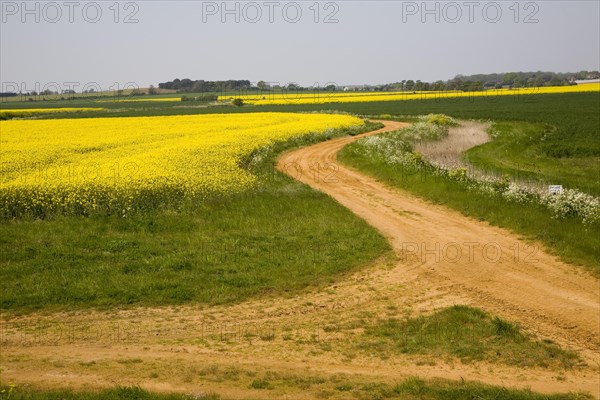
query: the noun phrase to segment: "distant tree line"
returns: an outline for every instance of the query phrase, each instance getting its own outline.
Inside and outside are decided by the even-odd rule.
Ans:
[[[157,84],[159,89],[166,89],[175,90],[181,93],[212,93],[242,91],[249,92],[256,91],[258,92],[270,90],[300,91],[306,90],[315,91],[334,91],[338,89],[333,83],[323,87],[303,87],[295,83],[289,83],[285,85],[271,84],[261,80],[254,84],[247,80],[208,81],[202,80],[180,79],[175,79],[171,81]]]
[[[468,75],[470,76],[458,75],[453,79],[446,81],[426,82],[410,80],[404,80],[400,82],[373,86],[370,90],[389,91],[438,91],[451,90],[474,91],[486,89],[510,87],[514,88],[525,87],[559,86],[572,85],[578,80],[600,79],[600,71],[583,71],[572,73],[539,72],[517,72],[484,74]]]
[[[572,85],[577,80],[600,79],[600,72],[596,71],[584,71],[568,73],[559,73],[538,71],[536,72],[515,72],[488,74],[479,74],[467,76],[458,75],[453,81],[466,83],[471,82],[481,82],[485,88],[510,86],[515,87],[528,87],[557,86]]]
[[[178,92],[190,92],[197,93],[212,92],[231,91],[247,89],[251,88],[252,86],[249,80],[238,80],[216,81],[195,80],[187,79],[174,79],[174,80],[158,84],[159,89],[166,89],[175,90]]]
[[[165,89],[174,90],[181,93],[214,93],[238,91],[262,91],[266,90],[307,91],[336,91],[340,90],[363,91],[444,91],[458,90],[467,91],[478,91],[486,89],[555,86],[574,85],[577,80],[585,80],[600,79],[600,71],[584,71],[568,73],[538,72],[518,72],[466,75],[458,75],[452,79],[446,81],[424,82],[420,80],[403,80],[398,82],[379,85],[365,85],[345,87],[330,84],[324,87],[303,87],[295,83],[291,83],[284,86],[268,84],[264,81],[260,81],[254,85],[248,80],[207,81],[203,80],[179,79],[157,84],[159,89]],[[20,95],[32,96],[59,95],[57,91],[45,90],[38,94],[34,91],[27,93],[0,92],[0,98],[13,97]],[[129,96],[137,96],[159,94],[158,90],[151,84],[147,93],[139,89],[135,89],[130,92]],[[76,91],[70,90],[64,90],[59,94],[74,95]],[[81,93],[92,95],[96,92],[92,88]],[[210,96],[202,100],[211,101],[215,96]],[[123,95],[123,91],[119,90],[117,96]],[[201,98],[195,97],[187,100],[195,100]]]
[[[458,75],[454,78],[446,81],[424,82],[420,80],[403,80],[398,82],[379,85],[366,85],[346,87],[331,85],[324,87],[303,87],[295,83],[291,83],[282,87],[278,85],[271,86],[263,81],[259,81],[255,86],[248,80],[207,81],[203,80],[177,79],[159,84],[157,88],[175,90],[182,93],[211,93],[231,91],[276,90],[299,91],[309,90],[330,91],[342,90],[361,91],[446,91],[458,90],[465,91],[477,91],[496,88],[508,88],[574,85],[576,80],[600,79],[600,71],[583,71],[570,73],[538,72],[518,72],[466,75]],[[150,95],[154,91],[150,90]]]

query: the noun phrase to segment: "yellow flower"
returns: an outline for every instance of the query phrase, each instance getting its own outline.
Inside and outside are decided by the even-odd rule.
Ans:
[[[433,91],[419,92],[347,92],[329,93],[316,91],[279,93],[270,93],[250,94],[241,97],[246,103],[257,105],[280,104],[315,104],[361,102],[416,100],[440,99],[464,97],[468,98],[475,97],[514,96],[561,93],[588,92],[600,92],[600,83],[592,83],[572,86],[530,88],[498,89],[471,92],[455,91],[447,91],[437,92]],[[231,96],[219,96],[219,101],[228,101]]]
[[[161,203],[184,198],[196,198],[216,193],[225,194],[240,192],[257,185],[257,177],[240,166],[243,160],[260,148],[298,136],[333,129],[361,125],[363,120],[345,115],[278,113],[252,113],[248,114],[221,114],[174,116],[0,121],[1,145],[0,215],[44,215],[48,212],[67,209],[77,214],[87,214],[99,209],[103,210],[152,208]]]

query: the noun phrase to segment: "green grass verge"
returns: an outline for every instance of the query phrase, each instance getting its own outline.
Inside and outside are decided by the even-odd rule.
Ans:
[[[211,199],[202,203],[190,204],[179,210],[164,210],[123,218],[112,216],[86,218],[61,216],[43,221],[14,220],[0,223],[0,310],[22,312],[38,309],[69,309],[87,307],[109,307],[125,305],[159,305],[188,303],[221,304],[237,302],[256,296],[291,293],[307,288],[332,283],[340,274],[358,269],[389,250],[389,245],[378,232],[329,197],[274,170],[275,155],[284,149],[323,139],[314,137],[291,143],[282,143],[274,147],[261,165],[252,166],[263,182],[256,189],[238,196]]]
[[[338,160],[394,187],[398,187],[435,203],[444,205],[457,210],[468,216],[488,221],[494,225],[512,230],[527,239],[541,242],[550,250],[568,262],[586,267],[596,275],[600,274],[600,228],[597,224],[586,226],[578,219],[571,217],[560,219],[553,218],[551,211],[540,205],[532,205],[524,206],[496,196],[489,196],[469,189],[466,184],[444,177],[436,176],[424,170],[412,171],[388,164],[385,159],[376,155],[369,157],[363,155],[360,151],[360,143],[355,142],[345,147],[338,155]]]
[[[394,388],[393,391],[397,398],[405,399],[434,400],[440,399],[449,400],[470,400],[475,399],[498,400],[536,400],[581,399],[591,399],[592,396],[580,393],[558,394],[553,394],[549,395],[536,393],[528,390],[514,390],[476,383],[466,382],[458,384],[453,382],[442,380],[427,381],[417,378],[411,378]]]
[[[540,151],[540,145],[549,146],[556,142],[554,132],[555,128],[544,124],[516,122],[499,122],[492,125],[491,132],[494,137],[492,141],[468,150],[465,155],[466,159],[473,165],[489,172],[499,175],[507,174],[519,180],[543,181],[549,184],[560,184],[566,187],[575,187],[592,194],[600,195],[600,157],[587,156],[555,157],[545,157]],[[589,142],[590,146],[594,146],[594,138],[590,137]],[[600,141],[600,137],[596,137],[595,141]]]
[[[392,318],[380,321],[365,327],[364,337],[359,346],[361,350],[387,357],[391,354],[411,354],[426,355],[433,360],[458,358],[464,363],[476,361],[485,361],[493,363],[500,363],[522,367],[550,367],[571,368],[582,363],[576,353],[564,350],[552,343],[536,341],[521,332],[518,326],[497,317],[493,317],[479,309],[466,306],[453,306],[439,311],[431,315],[403,320]]]
[[[216,394],[210,394],[194,397],[186,395],[176,394],[162,394],[152,393],[137,387],[120,387],[100,391],[90,392],[77,392],[70,390],[54,390],[42,391],[17,387],[3,387],[2,400],[6,394],[6,399],[15,400],[190,400],[194,399],[203,400],[218,400],[222,398]]]
[[[590,395],[579,393],[555,394],[540,394],[529,390],[511,389],[474,382],[458,382],[438,379],[426,381],[418,378],[409,378],[397,385],[369,382],[360,382],[347,378],[335,376],[330,379],[316,378],[283,377],[276,373],[268,373],[271,382],[264,379],[254,379],[248,388],[256,390],[257,394],[248,398],[262,398],[261,393],[266,390],[271,390],[277,387],[283,387],[301,389],[304,394],[311,393],[317,398],[350,398],[376,400],[384,399],[423,400],[575,400],[592,399]],[[135,387],[123,387],[92,392],[76,392],[69,390],[50,390],[46,391],[16,387],[2,387],[6,395],[10,390],[10,400],[177,400],[218,400],[222,397],[215,393],[186,395],[182,394],[157,394]]]

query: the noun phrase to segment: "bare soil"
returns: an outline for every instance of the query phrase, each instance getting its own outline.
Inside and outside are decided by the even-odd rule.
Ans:
[[[463,159],[463,153],[467,150],[485,143],[490,140],[487,130],[491,124],[474,121],[460,121],[459,126],[449,128],[448,136],[438,141],[415,143],[414,150],[423,154],[427,160],[434,162],[450,169],[468,166]]]

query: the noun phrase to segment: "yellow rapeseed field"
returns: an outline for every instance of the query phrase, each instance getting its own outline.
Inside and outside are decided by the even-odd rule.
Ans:
[[[0,186],[0,214],[5,218],[25,215],[38,217],[57,212],[84,215],[99,213],[127,213],[131,210],[150,208],[187,198],[201,198],[210,194],[225,194],[243,191],[256,185],[257,177],[247,170],[240,168],[240,163],[257,149],[298,136],[334,129],[363,125],[362,119],[343,115],[279,113],[254,113],[250,114],[221,114],[178,116],[0,121],[0,156],[2,171]]]
[[[257,105],[280,104],[313,104],[384,101],[419,100],[466,97],[522,96],[526,95],[583,92],[600,92],[600,83],[593,83],[583,85],[552,87],[528,88],[503,89],[469,92],[460,91],[426,92],[349,92],[329,93],[314,91],[279,93],[270,93],[250,94],[240,97],[247,103]],[[223,101],[230,100],[232,96],[220,96],[218,100]]]
[[[104,110],[104,108],[28,108],[26,109],[0,109],[0,119],[8,117],[24,117],[39,114],[55,113],[72,112],[99,111]]]

